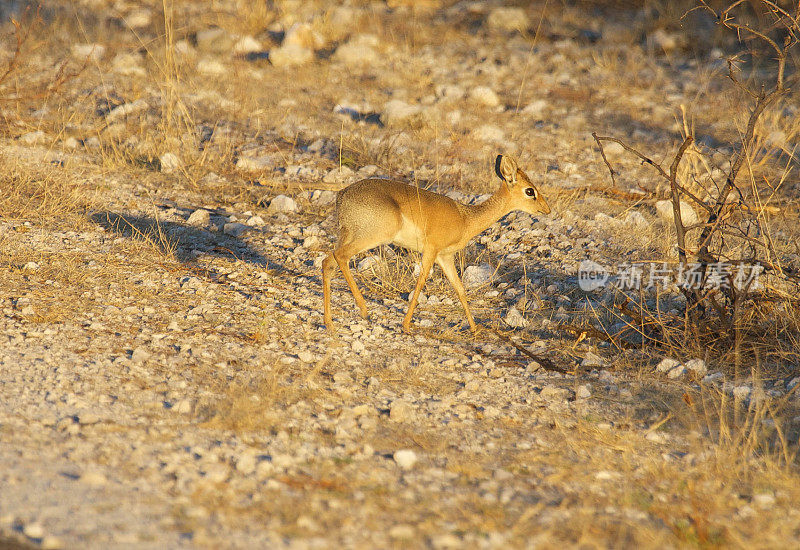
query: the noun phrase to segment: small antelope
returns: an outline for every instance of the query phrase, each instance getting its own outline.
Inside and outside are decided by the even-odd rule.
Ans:
[[[330,299],[332,275],[337,264],[342,271],[363,318],[368,316],[366,304],[349,269],[349,260],[356,254],[381,245],[390,243],[422,253],[421,270],[403,324],[403,332],[409,332],[412,317],[420,293],[435,262],[439,265],[455,291],[465,311],[472,333],[477,332],[477,328],[469,307],[464,288],[454,264],[454,254],[465,247],[472,238],[512,211],[519,210],[530,213],[551,213],[547,202],[528,177],[511,157],[498,154],[494,169],[502,181],[498,192],[479,205],[464,205],[445,196],[396,181],[384,179],[366,179],[353,184],[338,193],[336,205],[338,215],[339,237],[336,249],[323,260],[324,321],[328,330],[333,330]]]

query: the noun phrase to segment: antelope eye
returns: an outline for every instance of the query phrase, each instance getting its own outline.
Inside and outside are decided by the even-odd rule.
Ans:
[[[535,197],[536,193],[535,189],[530,187],[525,189],[525,194],[530,197]]]

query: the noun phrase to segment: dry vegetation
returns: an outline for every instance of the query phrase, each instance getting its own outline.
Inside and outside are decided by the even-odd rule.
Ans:
[[[499,547],[789,547],[798,537],[800,398],[799,230],[797,15],[781,2],[737,2],[730,19],[716,18],[729,4],[674,2],[521,2],[529,24],[499,33],[486,25],[497,2],[355,2],[346,24],[322,2],[49,2],[5,14],[0,62],[0,260],[2,324],[0,359],[0,465],[16,483],[14,498],[0,504],[0,538],[47,547],[134,545],[194,546]],[[365,167],[436,189],[485,194],[492,189],[490,160],[499,148],[514,154],[540,178],[557,222],[542,224],[515,214],[466,250],[460,266],[489,264],[497,277],[469,293],[483,331],[471,338],[441,272],[429,281],[416,336],[397,334],[417,259],[387,246],[358,277],[375,317],[359,323],[340,283],[336,305],[343,337],[331,337],[322,328],[319,261],[332,241],[331,206],[312,193],[339,189],[343,181],[322,178],[343,166],[364,175]],[[577,261],[678,263],[681,254],[704,262],[755,260],[769,267],[759,292],[693,296],[676,289],[637,293],[581,291],[576,280]],[[267,59],[298,21],[325,38],[308,65],[281,67]],[[654,368],[662,357],[701,358],[720,379],[669,378]],[[61,479],[86,463],[103,469],[105,481],[77,491],[56,483],[36,497],[35,477]],[[336,59],[337,49],[364,32],[378,36],[374,64],[353,68]],[[260,40],[259,50],[233,54],[234,43],[202,49],[197,33],[212,27]],[[695,197],[696,227],[659,221],[655,202]],[[390,124],[384,104],[397,98],[421,110]],[[274,214],[269,202],[281,192],[295,197],[300,212]],[[242,236],[223,231],[223,225],[256,217],[268,221]],[[399,469],[391,458],[398,449],[413,449],[420,459],[414,470]],[[486,106],[468,95],[477,85],[494,87],[499,103]],[[503,320],[512,306],[531,323],[511,330]],[[91,528],[69,524],[75,513],[101,518]],[[200,207],[212,213],[202,228],[186,221]],[[483,139],[474,128],[499,126],[502,140]],[[407,420],[393,418],[398,403],[411,403]],[[643,226],[622,221],[632,212],[647,214]],[[450,101],[443,83],[466,88]],[[590,353],[603,356],[602,366],[585,362]]]

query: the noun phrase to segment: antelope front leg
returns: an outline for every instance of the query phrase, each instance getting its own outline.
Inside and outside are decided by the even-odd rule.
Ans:
[[[436,256],[434,253],[426,251],[423,254],[420,274],[411,299],[408,310],[403,321],[403,331],[407,333],[410,332],[410,324],[412,316],[418,300],[419,295],[428,277],[434,262]]]
[[[472,315],[466,296],[465,290],[455,267],[453,254],[448,256],[439,256],[436,261],[443,271],[448,280],[455,291],[465,311],[467,319],[470,325],[470,329],[473,334],[477,332],[477,327]]]

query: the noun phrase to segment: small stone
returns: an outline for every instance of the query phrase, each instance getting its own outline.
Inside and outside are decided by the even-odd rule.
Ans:
[[[406,470],[412,469],[418,460],[416,453],[412,450],[404,449],[395,452],[393,456],[394,460],[401,469]]]
[[[104,45],[93,43],[91,44],[74,44],[71,49],[72,55],[77,59],[82,61],[87,59],[91,62],[97,62],[104,56],[106,49]]]
[[[409,122],[419,122],[423,115],[423,110],[421,106],[417,105],[412,105],[400,100],[391,100],[385,104],[381,117],[382,121],[387,125],[394,126]]]
[[[174,405],[173,409],[176,413],[183,414],[189,414],[192,412],[193,404],[192,399],[185,398],[180,400]]]
[[[267,211],[269,214],[280,213],[297,212],[299,209],[295,200],[285,195],[278,195],[271,200]]]
[[[582,384],[577,388],[576,395],[577,399],[588,399],[591,395],[591,386],[588,384]]]
[[[663,222],[670,224],[674,223],[672,200],[663,200],[656,202],[656,209],[659,216]],[[698,223],[699,219],[695,211],[688,203],[681,201],[680,204],[680,210],[682,222],[684,226],[692,225]]]
[[[107,483],[107,479],[103,472],[96,470],[89,470],[81,474],[80,481],[88,485],[95,487],[103,486]]]
[[[119,119],[145,111],[149,106],[145,100],[140,99],[133,102],[125,103],[114,108],[106,116],[107,121],[115,121]]]
[[[397,422],[405,422],[411,420],[414,415],[414,410],[411,404],[403,400],[396,400],[391,403],[390,410],[390,420]]]
[[[25,271],[37,271],[40,267],[38,263],[31,261],[32,262],[27,262],[23,267],[24,272]]]
[[[180,169],[182,164],[178,156],[171,152],[167,152],[162,155],[159,159],[160,163],[160,168],[161,172],[166,173],[172,173]]]
[[[265,225],[265,221],[264,220],[261,216],[255,215],[256,216],[252,216],[247,220],[246,225],[253,227],[260,227]]]
[[[629,211],[626,216],[624,220],[626,224],[642,227],[649,225],[646,219],[639,211]]]
[[[256,471],[256,457],[254,453],[249,451],[246,451],[237,459],[236,464],[236,470],[240,473],[244,475],[249,475]]]
[[[140,346],[134,349],[132,353],[130,358],[133,363],[140,364],[147,360],[151,357],[151,353],[146,350],[145,348]]]
[[[683,365],[679,365],[674,367],[666,374],[669,379],[678,379],[682,377],[687,373],[687,369]]]
[[[213,53],[225,53],[231,51],[235,43],[236,38],[226,30],[218,27],[210,27],[212,28],[202,29],[196,33],[196,40],[198,49],[202,51]]]
[[[704,360],[697,358],[687,361],[684,365],[687,370],[694,374],[697,378],[701,378],[705,376],[707,372],[707,368]]]
[[[393,539],[410,539],[414,537],[415,531],[414,527],[410,525],[406,524],[398,524],[391,527],[388,532],[389,537]]]
[[[46,136],[44,132],[40,130],[36,130],[38,131],[29,132],[20,136],[19,140],[23,143],[27,145],[34,145],[39,144],[45,141]]]
[[[46,550],[60,550],[64,548],[64,544],[62,540],[55,536],[51,535],[47,535],[42,538],[40,546],[41,549]]]
[[[323,182],[328,183],[343,183],[349,180],[354,176],[355,172],[348,167],[343,165],[343,166],[330,170],[323,178]]]
[[[224,233],[233,237],[239,237],[250,227],[246,225],[238,222],[224,223],[223,230]]]
[[[539,117],[543,116],[545,111],[548,106],[548,102],[544,99],[540,99],[532,102],[522,109],[522,112],[529,115],[533,117]]]
[[[380,258],[375,255],[370,255],[358,262],[357,267],[357,271],[365,271],[374,267],[380,264]]]
[[[261,43],[250,35],[242,37],[237,41],[233,47],[234,53],[241,54],[246,54],[250,53],[259,52],[263,50]]]
[[[580,365],[585,368],[598,368],[606,366],[606,361],[601,357],[589,351],[585,356]]]
[[[203,58],[197,62],[196,68],[199,73],[208,76],[222,76],[227,74],[228,70],[227,66],[217,59],[207,58]]]
[[[309,49],[296,44],[290,44],[274,48],[269,53],[269,59],[271,64],[277,67],[293,67],[303,65],[312,61],[314,56],[313,51]]]
[[[505,132],[500,128],[493,125],[486,124],[476,127],[471,133],[473,138],[483,142],[500,143],[505,139]]]
[[[471,289],[485,285],[491,281],[495,271],[488,263],[475,266],[468,266],[464,271],[462,278],[463,283],[466,288]]]
[[[380,59],[376,49],[379,43],[377,36],[369,34],[361,34],[351,39],[337,48],[333,56],[334,60],[350,66],[364,66],[374,64]]]
[[[491,88],[483,86],[479,86],[472,89],[469,94],[471,99],[488,107],[496,107],[500,104],[500,100],[496,93]]]
[[[32,522],[23,526],[23,534],[28,537],[32,539],[41,539],[44,537],[45,533],[43,526],[37,522]]]
[[[229,473],[229,468],[226,464],[220,463],[215,463],[208,466],[205,471],[205,476],[210,482],[215,483],[221,483],[225,481],[228,477]]]
[[[431,545],[434,549],[439,550],[457,549],[465,547],[464,541],[456,535],[448,533],[436,535],[431,538]]]
[[[775,505],[776,501],[774,494],[770,493],[761,493],[753,496],[753,503],[761,509],[766,510],[771,508]]]
[[[190,215],[187,221],[188,224],[198,227],[205,227],[209,225],[210,221],[210,214],[208,210],[202,209],[197,209]]]
[[[326,43],[324,36],[313,29],[311,25],[307,23],[294,23],[286,32],[282,44],[283,47],[292,45],[297,46],[311,50],[318,50],[324,47]]]
[[[750,395],[752,391],[750,387],[746,385],[742,385],[740,386],[734,387],[733,392],[732,391],[734,397],[739,400],[743,400],[747,399]]]
[[[562,402],[567,401],[571,393],[569,389],[561,388],[554,386],[546,386],[542,388],[540,393],[540,397],[548,401],[555,402]]]
[[[518,31],[526,31],[529,25],[529,20],[523,8],[507,7],[497,7],[491,11],[487,19],[487,24],[490,29],[497,31],[507,32]]]
[[[656,371],[660,373],[664,373],[668,372],[678,365],[680,365],[680,361],[670,358],[663,358],[656,367]]]
[[[515,306],[509,309],[509,310],[504,319],[507,324],[512,327],[517,328],[523,328],[527,326],[528,322]]]
[[[351,345],[351,349],[356,353],[363,353],[366,349],[365,345],[364,344],[361,340],[354,340]]]

